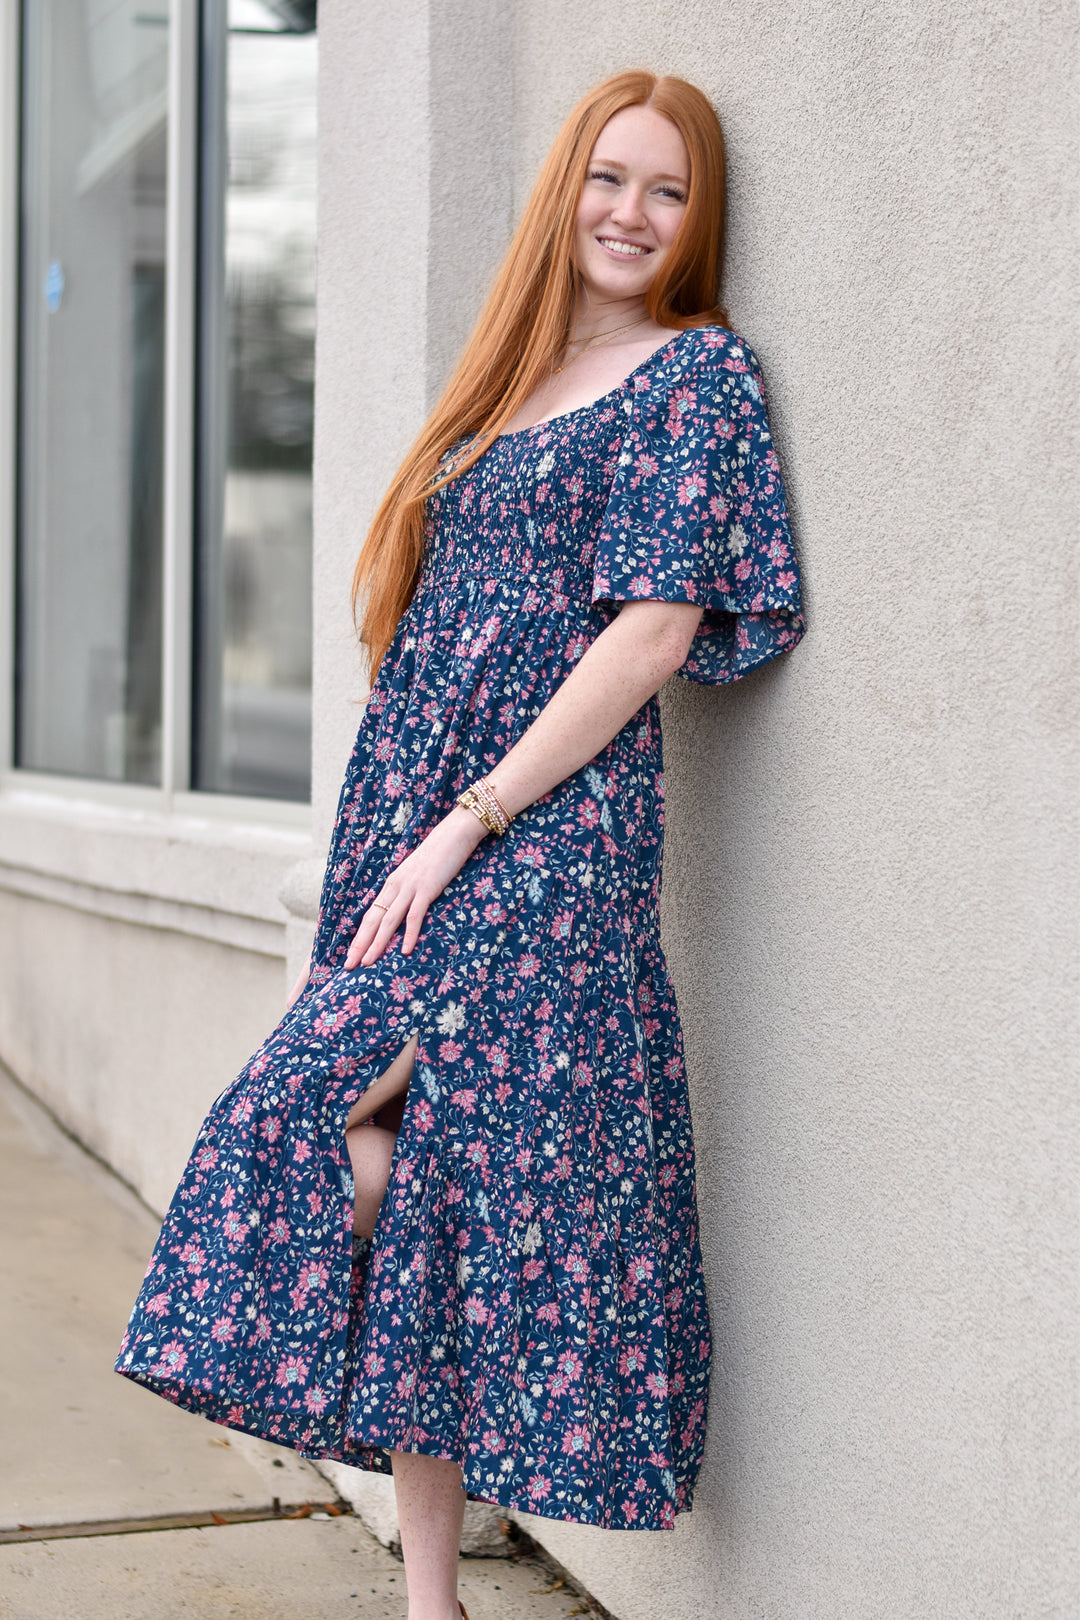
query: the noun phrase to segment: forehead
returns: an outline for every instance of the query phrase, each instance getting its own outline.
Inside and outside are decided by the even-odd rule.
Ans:
[[[632,106],[621,110],[610,118],[601,131],[590,155],[591,159],[622,163],[628,168],[645,169],[669,175],[689,176],[690,162],[685,142],[676,125],[664,115],[647,106]]]

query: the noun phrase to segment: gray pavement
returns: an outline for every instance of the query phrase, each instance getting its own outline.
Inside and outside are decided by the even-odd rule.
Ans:
[[[350,1515],[328,1513],[337,1491],[318,1469],[289,1451],[225,1430],[176,1408],[112,1373],[113,1359],[157,1232],[156,1220],[120,1182],[63,1134],[40,1108],[0,1071],[0,1424],[3,1452],[0,1480],[0,1611],[1,1620],[248,1620],[406,1619],[404,1567]],[[591,1612],[572,1592],[544,1590],[551,1578],[538,1560],[462,1558],[461,1593],[472,1620],[562,1620]],[[274,1499],[310,1514],[299,1520],[272,1516]],[[217,1522],[242,1514],[253,1522]]]

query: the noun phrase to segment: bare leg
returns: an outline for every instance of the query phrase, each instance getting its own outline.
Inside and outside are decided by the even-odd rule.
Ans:
[[[387,1186],[396,1138],[395,1132],[371,1123],[349,1128],[346,1132],[346,1143],[352,1166],[354,1181],[354,1234],[369,1238],[373,1237],[379,1209]]]
[[[347,1116],[345,1137],[353,1171],[355,1195],[354,1232],[369,1238],[373,1236],[379,1208],[387,1186],[397,1130],[401,1122],[405,1097],[411,1077],[418,1037],[413,1035],[386,1070],[366,1091]]]
[[[408,1620],[460,1620],[457,1593],[458,1560],[466,1499],[459,1464],[426,1454],[391,1452],[402,1547],[409,1601]]]
[[[391,1452],[409,1602],[409,1620],[460,1620],[457,1592],[457,1572],[466,1497],[458,1464],[424,1454]],[[418,1037],[414,1036],[350,1112],[346,1128],[346,1141],[353,1169],[355,1193],[354,1233],[371,1238],[388,1181],[392,1157],[414,1061]]]

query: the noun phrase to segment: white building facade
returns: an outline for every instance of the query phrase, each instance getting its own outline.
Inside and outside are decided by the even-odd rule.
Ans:
[[[165,1207],[206,1107],[275,1024],[308,946],[338,789],[364,695],[347,585],[373,507],[459,349],[545,149],[576,96],[606,73],[638,64],[695,79],[716,101],[729,148],[726,294],[733,321],[761,357],[807,585],[808,638],[792,656],[724,692],[673,681],[663,695],[668,797],[663,928],[686,1033],[715,1354],[706,1455],[695,1508],[670,1535],[604,1531],[521,1515],[521,1522],[620,1620],[1066,1617],[1080,1604],[1075,1536],[1077,1218],[1075,708],[1076,362],[1071,8],[980,2],[896,8],[701,0],[682,6],[530,0],[200,0],[3,0],[0,42],[0,685],[0,1060],[157,1209]],[[367,1475],[349,1488],[375,1514],[386,1482]]]

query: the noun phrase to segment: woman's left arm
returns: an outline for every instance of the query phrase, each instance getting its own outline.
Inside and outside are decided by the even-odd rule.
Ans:
[[[613,621],[598,635],[522,737],[486,776],[508,813],[513,816],[595,758],[686,659],[703,610],[692,603],[651,600],[625,601]],[[473,812],[456,804],[387,878],[376,899],[365,912],[345,959],[346,970],[378,960],[404,923],[403,953],[411,953],[430,905],[459,871],[487,832]]]

